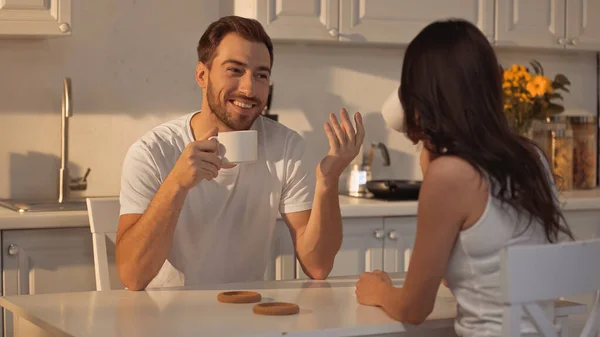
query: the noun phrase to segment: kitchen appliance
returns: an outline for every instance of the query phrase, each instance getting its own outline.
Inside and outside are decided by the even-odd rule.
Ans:
[[[419,195],[421,185],[421,181],[409,180],[371,180],[366,183],[366,189],[374,196],[372,198],[390,200],[417,200]]]
[[[383,159],[383,166],[390,166],[390,157],[387,147],[382,143],[372,143],[368,153],[363,158],[362,163],[353,165],[350,172],[350,176],[348,180],[347,190],[346,194],[350,196],[371,199],[394,200],[417,200],[420,191],[421,181],[407,180],[385,179],[372,180],[372,174],[371,169],[376,150],[379,149]]]
[[[382,143],[372,143],[367,155],[363,156],[362,163],[357,163],[352,165],[346,187],[348,196],[365,196],[368,192],[366,188],[366,183],[373,178],[371,169],[374,158],[375,150],[379,147],[384,161],[383,166],[390,166],[390,160],[389,153],[386,146]]]

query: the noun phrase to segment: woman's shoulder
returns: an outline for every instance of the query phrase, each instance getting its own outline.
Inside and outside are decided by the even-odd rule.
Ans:
[[[435,159],[429,164],[424,178],[428,180],[433,180],[446,183],[447,184],[468,184],[482,177],[480,171],[472,164],[465,159],[458,156],[450,155],[442,155]]]
[[[489,188],[485,170],[479,170],[472,164],[463,158],[457,156],[447,155],[443,155],[433,160],[429,165],[424,177],[422,189],[423,197],[429,199],[431,206],[438,208],[442,205],[445,205],[455,213],[460,214],[463,221],[461,228],[466,229],[476,222],[484,212],[489,196],[488,190]]]
[[[479,170],[476,166],[465,159],[454,155],[442,155],[432,161],[429,165],[424,177],[423,184],[425,188],[435,192],[443,193],[443,198],[454,198],[459,194],[461,198],[470,199],[478,199],[487,195],[488,191],[488,184],[487,173],[483,170]]]

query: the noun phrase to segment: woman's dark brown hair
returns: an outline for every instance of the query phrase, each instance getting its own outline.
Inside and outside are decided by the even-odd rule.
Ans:
[[[212,62],[217,48],[225,36],[230,33],[236,33],[241,37],[249,41],[254,42],[264,43],[268,50],[270,57],[270,66],[273,66],[273,43],[261,24],[257,20],[236,16],[225,16],[210,24],[200,39],[197,48],[198,60],[208,65]]]
[[[512,131],[503,112],[501,80],[497,57],[487,39],[475,25],[463,20],[447,20],[435,22],[424,28],[408,46],[404,58],[399,95],[405,114],[406,135],[414,142],[427,140],[433,147],[432,151],[439,155],[453,155],[464,159],[480,172],[485,171],[490,177],[490,189],[497,198],[525,214],[529,214],[529,225],[534,217],[543,224],[546,236],[550,242],[557,242],[561,232],[573,238],[560,209],[559,203],[552,187],[553,183],[551,174],[544,164],[545,156],[534,143]]]

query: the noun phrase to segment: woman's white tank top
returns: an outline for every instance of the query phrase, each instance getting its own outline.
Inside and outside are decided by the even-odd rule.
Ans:
[[[506,203],[502,204],[500,200],[488,192],[488,201],[482,216],[473,226],[459,233],[451,254],[445,278],[457,301],[457,317],[455,323],[455,331],[460,336],[501,336],[503,308],[501,303],[500,276],[500,264],[502,249],[506,247],[525,244],[541,244],[548,243],[542,224],[534,218],[528,227],[529,214],[520,213]],[[522,333],[527,334],[536,333],[535,327],[525,315],[522,326]],[[553,302],[543,304],[548,315],[553,315]],[[488,191],[491,191],[490,180],[484,175],[488,181]]]

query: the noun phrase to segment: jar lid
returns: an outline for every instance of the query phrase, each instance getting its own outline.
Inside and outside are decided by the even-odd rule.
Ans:
[[[595,124],[597,119],[596,115],[586,110],[582,109],[568,109],[561,113],[551,116],[547,120],[551,122],[567,122],[571,124],[584,124],[593,123]]]
[[[573,137],[573,133],[572,129],[559,129],[551,131],[553,136],[557,138],[569,138]]]
[[[573,124],[596,124],[596,116],[571,116],[573,117],[568,117],[568,121]]]

